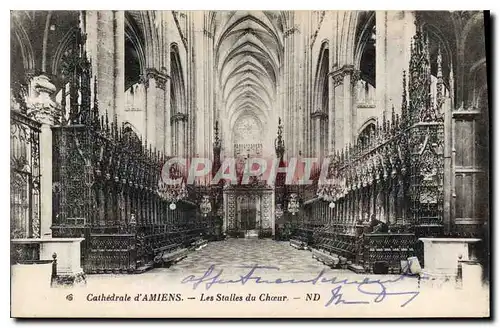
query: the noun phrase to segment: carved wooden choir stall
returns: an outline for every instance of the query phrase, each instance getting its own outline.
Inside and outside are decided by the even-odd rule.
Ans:
[[[163,164],[167,159],[164,155],[150,147],[125,126],[118,126],[116,114],[111,123],[107,113],[100,116],[97,97],[91,105],[91,80],[90,63],[87,59],[82,36],[67,61],[66,74],[70,85],[62,88],[61,108],[67,109],[66,99],[69,92],[69,117],[62,115],[60,125],[53,127],[53,189],[53,237],[84,237],[82,244],[82,263],[85,273],[104,272],[141,272],[160,262],[169,264],[183,258],[190,249],[201,246],[207,226],[206,221],[198,212],[196,204],[187,200],[193,196],[184,184],[163,186],[159,183]]]
[[[412,256],[417,256],[422,264],[423,259],[420,245],[416,241],[423,236],[440,236],[443,232],[443,180],[444,158],[443,153],[445,100],[440,52],[437,59],[437,91],[435,99],[431,99],[431,65],[428,40],[419,29],[413,40],[409,69],[408,86],[404,72],[401,115],[396,114],[393,107],[389,118],[384,117],[366,138],[348,146],[330,158],[328,182],[318,184],[317,197],[305,202],[303,223],[297,226],[290,244],[302,248],[312,248],[313,256],[329,265],[348,267],[357,272],[386,272],[399,273],[402,269],[401,262]]]

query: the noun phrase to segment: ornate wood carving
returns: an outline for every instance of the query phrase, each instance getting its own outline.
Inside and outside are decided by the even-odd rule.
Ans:
[[[66,237],[84,234],[86,239],[82,252],[84,271],[89,272],[140,272],[150,267],[167,253],[190,247],[206,229],[206,224],[196,214],[196,205],[187,201],[178,202],[176,211],[169,209],[169,202],[164,198],[159,189],[162,167],[166,160],[165,156],[149,146],[125,125],[118,126],[116,116],[110,120],[107,114],[100,116],[97,96],[91,109],[90,104],[90,66],[83,51],[73,53],[81,57],[71,61],[79,64],[74,68],[70,91],[70,120],[63,125],[53,128],[53,161],[58,164],[53,166],[54,195],[53,218],[53,236]],[[157,72],[149,71],[150,77],[159,78]],[[72,98],[79,93],[81,98],[80,103]],[[95,80],[93,89],[96,95],[97,85]]]
[[[335,153],[331,158],[328,176],[334,184],[318,185],[318,196],[330,203],[314,200],[307,205],[311,214],[310,219],[299,225],[294,238],[308,243],[327,254],[334,253],[347,259],[364,263],[364,270],[371,271],[375,261],[388,261],[391,272],[399,272],[400,260],[415,252],[416,237],[428,232],[431,225],[438,234],[443,232],[443,182],[444,160],[443,150],[444,132],[442,109],[444,98],[440,50],[437,59],[437,99],[431,99],[431,77],[428,39],[419,29],[413,39],[409,69],[408,92],[406,74],[403,74],[403,90],[401,116],[397,115],[393,107],[390,118],[385,116],[364,138]],[[345,75],[350,73],[353,82],[358,78],[358,72],[351,67],[345,66],[331,74],[335,85],[342,82]],[[385,234],[367,234],[372,218],[386,223]],[[373,248],[383,246],[391,251],[372,252]]]

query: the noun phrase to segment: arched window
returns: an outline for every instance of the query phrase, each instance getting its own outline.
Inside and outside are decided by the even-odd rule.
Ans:
[[[145,70],[145,39],[143,32],[137,23],[136,19],[132,13],[127,11],[125,14],[125,84],[125,90],[127,90],[133,85],[140,82],[141,77]]]
[[[376,96],[375,92],[376,82],[376,41],[375,18],[375,13],[370,11],[361,13],[357,30],[357,43],[355,59],[359,67],[359,79],[355,85],[354,95],[356,96],[355,103],[358,108],[374,108]]]
[[[16,30],[11,37],[11,56],[12,60],[10,61],[11,73],[11,109],[15,109],[21,111],[26,111],[25,101],[26,102],[27,91],[26,70],[25,63],[26,65],[25,52],[26,52],[23,48],[22,42]],[[22,58],[22,60],[17,60],[14,58]]]
[[[327,42],[323,42],[320,52],[316,74],[315,91],[315,101],[313,110],[314,116],[312,124],[313,124],[313,139],[319,137],[319,143],[315,143],[315,147],[320,149],[315,149],[315,152],[318,157],[324,156],[328,151],[328,146],[327,142],[328,138],[328,121],[324,118],[328,118],[329,98],[329,83],[328,79],[329,67],[329,51]],[[319,120],[318,122],[314,122],[314,120]],[[318,127],[320,131],[317,131]]]
[[[185,113],[186,108],[185,103],[185,90],[183,74],[179,51],[177,44],[172,44],[170,51],[171,77],[171,105],[172,113]]]
[[[174,154],[178,154],[181,149],[180,147],[186,147],[185,139],[186,140],[183,118],[182,120],[180,115],[186,115],[186,97],[184,81],[178,45],[173,43],[170,48],[170,70],[171,74],[170,93],[170,98],[171,112],[172,116],[176,118],[173,122],[172,131],[172,149]]]

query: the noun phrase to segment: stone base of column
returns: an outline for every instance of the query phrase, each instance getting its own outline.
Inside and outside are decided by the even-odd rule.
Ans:
[[[476,261],[472,261],[472,255],[469,250],[469,245],[480,241],[480,239],[468,238],[419,238],[424,244],[424,268],[421,274],[421,286],[429,288],[440,288],[462,289],[464,286],[463,282],[465,277],[467,288],[481,285],[481,274],[477,275],[478,267],[470,267],[469,264]],[[465,276],[464,273],[464,266],[465,268]]]
[[[54,282],[54,286],[72,285],[79,284],[86,284],[85,275],[82,268],[80,259],[81,257],[80,244],[85,238],[42,238],[38,240],[40,243],[40,259],[43,260],[52,259],[55,253],[56,254],[57,266],[57,271],[56,278]]]

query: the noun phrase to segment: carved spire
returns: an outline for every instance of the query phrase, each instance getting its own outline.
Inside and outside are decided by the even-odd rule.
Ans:
[[[437,64],[437,82],[436,103],[436,109],[438,113],[441,112],[441,109],[443,101],[443,85],[442,64],[442,60],[441,47],[438,47]]]
[[[109,121],[108,112],[106,108],[105,117],[105,124],[106,134],[110,135],[109,134],[110,132],[109,125]]]
[[[279,117],[278,124],[278,128],[277,137],[275,140],[275,147],[276,155],[281,161],[283,158],[285,149],[283,137],[283,128],[281,120],[281,117]]]
[[[221,149],[221,141],[219,135],[219,131],[218,120],[215,121],[214,132],[214,149],[219,150]]]
[[[94,93],[93,110],[93,116],[94,124],[98,124],[99,116],[99,110],[97,92],[97,75],[95,75],[94,78],[93,95]]]
[[[391,120],[390,125],[391,129],[391,133],[395,133],[393,132],[397,129],[396,122],[395,108],[393,104],[392,106],[391,115]]]
[[[385,133],[386,135],[388,129],[386,128],[388,127],[387,124],[386,112],[384,110],[383,112],[382,115],[383,113],[382,128],[383,136],[385,136]]]
[[[118,139],[118,121],[117,114],[115,111],[114,115],[113,124],[112,122],[113,131],[113,135],[115,139]]]
[[[404,125],[409,118],[408,115],[408,111],[407,104],[408,106],[407,93],[406,76],[406,72],[407,71],[403,70],[403,90],[402,95],[401,114]]]
[[[122,121],[120,129],[120,139],[124,141],[125,142],[127,142],[125,132],[125,122]]]
[[[83,124],[91,124],[92,122],[91,115],[92,117],[91,108],[91,66],[84,50],[79,60],[80,62],[80,113],[81,119]]]
[[[413,39],[413,45],[411,51],[411,56],[409,68],[409,117],[411,122],[414,123],[420,121],[427,121],[431,120],[435,117],[434,110],[430,105],[431,76],[430,71],[430,62],[429,43],[427,35],[422,32],[422,28],[419,26]]]
[[[101,132],[105,132],[105,120],[104,116],[101,116],[98,118],[100,126],[100,130]]]

